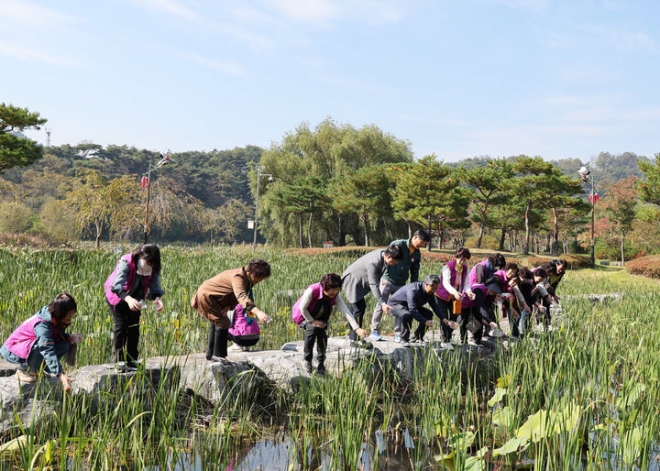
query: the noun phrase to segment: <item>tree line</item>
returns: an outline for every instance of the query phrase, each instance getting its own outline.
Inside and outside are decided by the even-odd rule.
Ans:
[[[0,233],[35,233],[60,244],[86,238],[97,240],[140,240],[145,233],[154,240],[223,243],[250,243],[253,233],[247,222],[254,219],[256,192],[259,187],[259,241],[286,247],[314,247],[331,240],[336,245],[383,245],[422,226],[433,235],[432,247],[444,248],[460,245],[523,252],[564,252],[585,250],[590,244],[590,185],[581,181],[576,171],[583,165],[577,158],[550,162],[539,157],[522,155],[503,158],[477,157],[447,164],[433,154],[415,161],[410,144],[371,125],[356,127],[327,119],[312,128],[305,122],[267,149],[251,146],[222,151],[173,153],[169,165],[158,167],[160,152],[124,146],[102,146],[88,142],[44,148],[15,132],[46,123],[37,113],[2,104],[0,114]],[[603,152],[589,165],[599,197],[594,216],[601,254],[613,258],[618,254],[652,253],[656,241],[634,235],[658,226],[657,205],[660,199],[654,192],[658,162],[630,153],[615,155]],[[6,145],[10,141],[20,141],[20,145]]]

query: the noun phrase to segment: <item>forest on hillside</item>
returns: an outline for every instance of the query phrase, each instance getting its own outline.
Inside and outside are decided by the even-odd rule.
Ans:
[[[591,240],[591,191],[595,193],[594,218],[597,257],[617,259],[623,252],[626,258],[654,252],[660,245],[655,238],[660,217],[653,198],[639,199],[637,189],[648,171],[655,169],[653,160],[627,152],[616,156],[603,151],[589,163],[570,158],[551,162],[538,156],[476,157],[448,164],[435,154],[414,160],[409,143],[384,132],[372,125],[359,128],[326,120],[312,128],[305,122],[267,150],[254,146],[206,152],[162,153],[118,145],[103,146],[87,142],[76,145],[51,146],[43,149],[43,156],[28,165],[15,165],[0,175],[0,235],[30,235],[58,245],[83,240],[107,241],[112,240],[225,244],[252,243],[254,235],[255,201],[258,195],[258,242],[285,247],[317,247],[330,240],[335,245],[383,245],[421,227],[432,232],[432,247],[449,248],[460,245],[521,252],[556,253],[588,251]],[[581,181],[578,171],[585,163],[590,173],[587,180]]]

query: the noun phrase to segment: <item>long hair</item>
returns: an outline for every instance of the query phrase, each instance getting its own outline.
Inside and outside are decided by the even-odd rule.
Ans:
[[[59,293],[55,298],[48,306],[49,313],[50,313],[52,318],[57,320],[58,322],[65,318],[71,311],[77,311],[77,304],[74,298],[70,294],[66,293]]]
[[[132,253],[132,260],[135,265],[139,259],[144,259],[152,268],[153,274],[160,273],[161,269],[161,261],[160,250],[156,245],[152,244],[145,244],[137,247]]]

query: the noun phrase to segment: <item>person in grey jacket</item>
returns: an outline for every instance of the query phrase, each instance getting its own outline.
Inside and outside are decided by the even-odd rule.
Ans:
[[[385,249],[377,249],[366,254],[351,264],[344,272],[342,276],[344,294],[349,304],[348,308],[360,327],[362,327],[364,314],[366,309],[366,302],[365,297],[371,292],[376,300],[376,304],[382,307],[386,302],[383,297],[380,288],[380,282],[387,266],[394,266],[404,257],[399,245],[391,245]],[[352,345],[361,345],[362,341],[357,339],[356,331],[351,326],[349,336]]]

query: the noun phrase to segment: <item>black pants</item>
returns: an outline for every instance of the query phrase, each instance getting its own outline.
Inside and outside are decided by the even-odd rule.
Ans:
[[[475,292],[475,306],[462,309],[461,313],[460,336],[463,343],[467,342],[467,324],[473,316],[477,322],[482,325],[489,322],[494,321],[494,315],[491,311],[492,307],[488,306],[483,291],[476,289]],[[481,344],[484,329],[483,327],[472,334],[476,344]]]
[[[405,341],[410,341],[410,331],[412,324],[413,317],[409,310],[405,307],[399,304],[392,306],[390,312],[394,317],[400,321],[401,331],[401,339]],[[426,331],[426,326],[425,322],[420,322],[414,333],[414,338],[422,339]],[[421,307],[422,308],[418,308],[418,312],[428,320],[432,319],[433,314],[429,309]]]
[[[141,311],[132,311],[125,301],[121,301],[115,306],[109,306],[112,312],[114,324],[113,337],[113,354],[115,362],[125,361],[128,362],[133,362],[138,359],[139,329],[139,324],[141,315]]]
[[[222,329],[211,322],[207,347],[206,356],[207,360],[211,360],[212,356],[223,358],[227,357],[227,343],[229,334],[228,329]]]
[[[326,357],[327,341],[327,322],[325,323],[325,327],[321,328],[314,327],[311,323],[308,322],[301,324],[301,328],[305,329],[304,350],[303,360],[307,362],[311,362],[313,358],[313,350],[316,342],[317,358],[319,365],[323,365]]]
[[[366,300],[363,298],[353,303],[349,303],[348,307],[351,313],[355,319],[359,327],[362,328],[363,322],[364,314],[366,310]],[[349,333],[349,340],[357,340],[357,335],[355,331],[351,326]]]
[[[446,301],[438,297],[437,300],[441,310],[445,313],[446,319],[452,321],[456,322],[459,316],[453,314],[453,301]],[[453,333],[453,329],[442,322],[442,318],[440,318],[441,322],[441,326],[443,335],[443,341],[448,342],[451,340]]]

